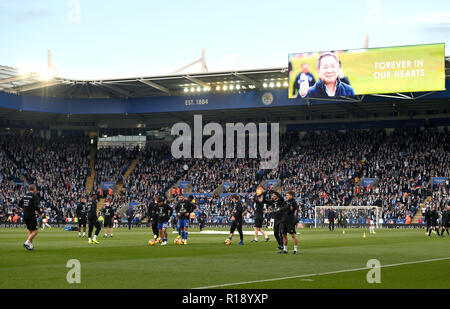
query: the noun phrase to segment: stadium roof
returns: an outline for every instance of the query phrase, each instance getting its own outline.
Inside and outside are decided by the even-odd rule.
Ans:
[[[273,82],[276,87],[286,87],[288,76],[288,71],[287,67],[277,68],[203,73],[168,75],[164,76],[142,77],[96,80],[76,80],[57,77],[44,80],[38,73],[22,74],[18,69],[0,65],[0,91],[18,94],[25,94],[52,97],[71,98],[121,98],[152,97],[178,95],[185,95],[190,93],[201,92],[208,88],[210,93],[223,92],[222,88],[226,85],[228,90],[232,84],[235,91],[238,84],[240,89],[263,89],[263,84]],[[445,77],[450,80],[450,57],[445,58]],[[216,90],[218,86],[222,90]]]
[[[287,68],[277,68],[206,73],[184,74],[160,76],[96,80],[77,80],[55,77],[48,80],[42,80],[38,74],[21,75],[17,69],[9,67],[0,66],[0,90],[17,94],[44,95],[50,97],[75,98],[127,98],[183,95],[196,92],[197,88],[201,91],[208,87],[211,93],[217,92],[216,87],[231,86],[235,89],[238,84],[241,90],[262,88],[264,82],[271,82],[283,84],[287,82],[288,76]]]

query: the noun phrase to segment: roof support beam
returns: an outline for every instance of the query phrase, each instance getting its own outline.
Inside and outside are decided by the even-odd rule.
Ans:
[[[0,70],[5,71],[6,71],[16,74],[18,73],[18,69],[12,67],[1,65],[0,66]]]
[[[78,89],[75,83],[73,83],[68,90],[67,94],[66,92],[67,97],[72,98],[73,98],[73,95]]]
[[[398,99],[410,100],[414,98],[409,96],[408,96],[404,94],[398,93],[392,94],[370,94],[373,96],[382,97]]]
[[[18,87],[10,89],[13,91],[17,93],[30,91],[32,90],[44,88],[48,88],[53,86],[61,84],[61,81],[57,80],[51,80],[53,81],[48,81],[35,83]]]
[[[209,87],[211,86],[206,83],[194,77],[187,75],[185,76],[184,77],[194,83],[196,83],[196,84],[201,86],[211,88]]]
[[[20,75],[22,76],[17,76],[1,79],[0,80],[0,84],[7,84],[13,82],[19,81],[25,79],[30,78],[30,75]]]
[[[168,94],[169,95],[171,95],[171,93],[169,89],[165,87],[151,81],[142,79],[139,79],[139,83],[140,82],[149,86],[156,89]]]
[[[429,95],[434,93],[434,91],[432,91],[418,96],[416,97],[414,97],[413,93],[411,93],[411,97],[415,100],[416,100]]]
[[[253,79],[242,74],[236,72],[232,74],[239,78],[243,80],[248,82],[248,83],[253,85],[258,88],[262,88],[262,86],[260,82]]]
[[[91,86],[95,87],[99,90],[104,94],[105,94],[107,98],[111,98],[111,96],[112,94],[117,95],[116,93],[109,89],[108,88],[100,87],[100,84],[93,82],[91,82]],[[73,93],[69,94],[72,96],[75,92],[75,90],[74,89]],[[76,86],[75,88],[77,89]]]
[[[110,90],[111,90],[116,94],[120,94],[120,95],[125,97],[126,98],[130,97],[131,93],[130,92],[116,86],[110,84],[104,83],[96,83],[94,84],[99,85],[109,89]]]
[[[180,72],[200,62],[202,62],[202,58],[198,59],[182,67],[171,73],[171,74],[175,74]]]
[[[91,94],[89,86],[89,82],[86,82],[85,85],[86,91],[88,95],[88,98],[91,98]]]

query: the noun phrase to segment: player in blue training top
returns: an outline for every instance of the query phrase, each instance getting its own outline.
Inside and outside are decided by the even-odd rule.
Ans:
[[[187,244],[188,234],[188,230],[191,212],[197,207],[192,203],[193,197],[191,194],[186,200],[183,195],[180,195],[178,204],[175,206],[175,210],[178,218],[178,225],[179,233],[181,233],[181,236],[184,241],[184,244]]]
[[[172,207],[171,207],[165,203],[164,204],[164,199],[162,197],[158,197],[157,202],[158,225],[159,234],[162,241],[161,245],[167,245],[167,233],[168,223],[173,211]]]

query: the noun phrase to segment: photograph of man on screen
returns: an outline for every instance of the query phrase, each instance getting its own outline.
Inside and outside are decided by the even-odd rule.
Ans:
[[[317,62],[317,67],[319,79],[311,88],[307,82],[301,83],[299,93],[302,98],[323,98],[355,95],[354,89],[349,84],[342,82],[339,78],[341,68],[339,58],[333,53],[327,52],[320,55]]]

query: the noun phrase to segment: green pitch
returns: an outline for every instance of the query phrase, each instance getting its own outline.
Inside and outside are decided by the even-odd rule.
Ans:
[[[26,251],[22,245],[26,234],[25,229],[0,229],[0,288],[186,288],[291,288],[295,289],[310,288],[450,288],[450,237],[439,238],[434,234],[430,240],[423,230],[378,230],[376,235],[370,235],[366,229],[347,229],[345,235],[339,229],[334,232],[322,229],[302,229],[298,236],[300,254],[292,255],[292,243],[290,239],[288,255],[279,255],[273,235],[267,244],[261,235],[259,243],[251,243],[253,236],[245,235],[245,246],[237,246],[239,238],[236,234],[231,246],[223,245],[226,235],[189,234],[189,245],[173,245],[175,234],[169,233],[168,246],[148,246],[150,229],[117,229],[114,238],[104,239],[100,233],[99,245],[88,245],[87,238],[78,238],[78,233],[55,229],[40,231],[34,242],[35,251]],[[378,259],[381,264],[381,283],[369,284],[366,279],[368,271],[366,264],[369,259]],[[66,265],[69,259],[78,259],[81,264],[81,284],[69,284],[66,279],[69,269]]]

